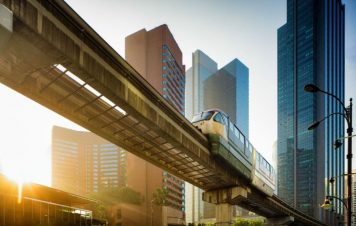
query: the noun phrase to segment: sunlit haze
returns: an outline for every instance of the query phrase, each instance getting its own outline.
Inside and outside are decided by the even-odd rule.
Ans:
[[[12,179],[24,182],[36,182],[50,186],[51,167],[50,166],[51,131],[53,125],[59,125],[65,127],[82,130],[84,129],[66,119],[18,93],[0,84],[1,108],[0,127],[1,147],[0,158],[1,160],[0,165],[3,173]]]
[[[187,69],[192,65],[191,59],[193,51],[200,49],[218,63],[219,68],[236,58],[243,62],[249,69],[250,75],[250,141],[268,160],[272,161],[272,146],[277,138],[277,29],[286,22],[286,0],[274,0],[270,1],[258,0],[225,0],[221,1],[209,0],[198,0],[194,1],[182,0],[129,1],[113,0],[100,1],[96,0],[67,0],[68,4],[101,36],[124,58],[124,45],[125,37],[143,28],[148,30],[163,24],[167,24],[183,53],[183,60]],[[84,129],[36,103],[0,84],[0,104],[1,108],[0,127],[1,146],[0,153],[0,170],[11,178],[37,182],[50,186],[50,151],[52,126],[57,125],[73,129],[84,130]],[[346,100],[350,97],[356,97],[356,1],[343,1],[346,5]]]

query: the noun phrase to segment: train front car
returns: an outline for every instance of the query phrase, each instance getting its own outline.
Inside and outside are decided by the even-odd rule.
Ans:
[[[226,162],[234,169],[246,179],[249,181],[252,181],[252,172],[253,160],[252,149],[249,148],[247,138],[246,140],[244,136],[238,129],[229,119],[227,115],[223,112],[217,109],[211,109],[198,114],[194,115],[192,122],[202,133],[207,135],[211,146],[211,153],[215,156],[221,159]]]
[[[260,153],[256,151],[252,145],[244,135],[229,119],[225,113],[217,109],[211,109],[194,115],[192,122],[194,126],[198,128],[203,134],[207,135],[211,146],[211,153],[215,156],[226,162],[241,175],[246,179],[257,189],[269,196],[273,195],[275,188],[275,172],[273,168],[264,158]]]

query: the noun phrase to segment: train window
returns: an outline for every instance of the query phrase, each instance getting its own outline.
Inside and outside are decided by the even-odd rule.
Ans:
[[[219,113],[214,116],[214,121],[218,122],[223,124],[223,120],[221,114]]]
[[[239,138],[239,134],[238,131],[236,127],[234,127],[234,133],[237,138]]]
[[[226,125],[227,125],[227,117],[222,114],[222,123]]]
[[[244,142],[244,135],[240,133],[240,140],[243,144]]]
[[[192,121],[193,123],[196,122],[204,120],[211,120],[209,119],[213,116],[214,112],[210,111],[206,112],[203,112],[199,114],[194,115]]]

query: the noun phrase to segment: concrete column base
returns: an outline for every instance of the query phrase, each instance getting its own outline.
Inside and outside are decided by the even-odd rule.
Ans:
[[[216,226],[232,226],[233,224],[233,209],[232,200],[238,198],[238,197],[242,197],[246,198],[249,191],[245,188],[241,187],[236,186],[238,187],[225,188],[223,189],[207,191],[203,193],[203,201],[204,201],[215,204],[216,205],[215,210],[216,208]]]
[[[227,203],[222,203],[220,204],[216,204],[215,209],[216,207],[216,226],[229,226],[233,225],[233,220],[232,205],[231,205]]]
[[[281,226],[288,225],[294,222],[294,217],[290,216],[285,216],[287,217],[273,218],[268,218],[265,220],[265,224],[263,225],[270,226]]]

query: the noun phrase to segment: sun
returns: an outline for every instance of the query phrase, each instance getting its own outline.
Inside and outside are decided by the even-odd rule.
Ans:
[[[27,150],[27,153],[2,153],[2,174],[3,174],[10,179],[15,181],[19,183],[27,183],[32,182],[50,186],[50,175],[51,175],[50,171],[49,160],[43,159],[39,156],[34,154],[31,155],[31,150]]]

